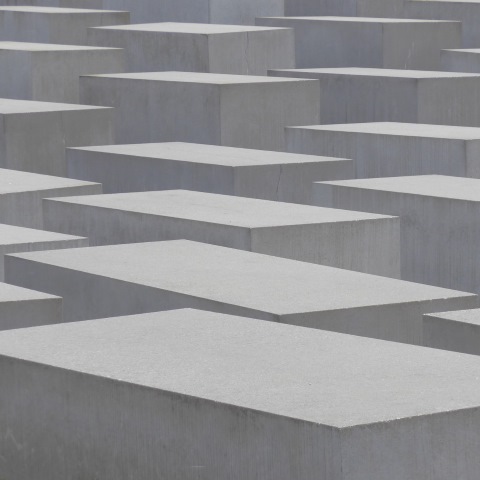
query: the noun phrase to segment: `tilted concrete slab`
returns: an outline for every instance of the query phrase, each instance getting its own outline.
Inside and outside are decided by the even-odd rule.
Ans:
[[[186,239],[303,261],[398,278],[400,277],[400,226],[398,218],[331,209],[181,190],[72,197],[44,200],[44,225],[47,230],[89,237],[90,245],[102,245],[182,239]]]
[[[81,45],[87,45],[87,30],[89,27],[130,24],[129,12],[123,11],[91,10],[85,9],[26,6],[5,6],[0,8],[0,40]]]
[[[286,151],[308,154],[336,156],[345,156],[354,160],[357,178],[436,174],[480,178],[480,128],[408,123],[375,122],[372,123],[323,125],[300,127],[287,127],[286,132]]]
[[[126,67],[124,53],[121,49],[20,42],[0,42],[0,97],[51,102],[78,103],[79,99],[79,77],[83,74],[114,73],[124,72]]]
[[[9,255],[5,256],[5,278],[10,283],[27,288],[37,289],[64,297],[64,321],[72,321],[182,308],[196,308],[278,322],[416,344],[422,344],[422,314],[438,311],[474,308],[478,306],[478,297],[475,295],[351,271],[184,240],[96,247]]]
[[[319,79],[321,86],[321,110],[320,115],[321,123],[398,122],[455,125],[480,127],[480,88],[480,74],[473,74],[453,72],[440,72],[413,70],[400,70],[365,68],[332,68],[323,69],[272,70],[268,73],[273,76]]]
[[[354,172],[352,160],[217,146],[185,143],[159,143],[155,144],[114,145],[67,149],[67,169],[69,177],[102,183],[104,193],[133,192],[155,190],[183,189],[295,203],[311,204],[313,181],[353,178]]]
[[[274,27],[289,27],[295,29],[296,64],[298,68],[327,67],[361,67],[435,70],[440,68],[440,54],[442,49],[461,47],[461,23],[431,20],[355,17],[317,16],[311,17],[280,17],[258,18],[255,24]]]
[[[89,45],[124,48],[129,72],[165,71],[169,70],[248,75],[266,75],[269,68],[295,68],[295,49],[294,34],[293,29],[262,27],[181,23],[158,23],[90,28],[88,34]],[[88,74],[105,72],[84,72]]]
[[[451,480],[460,473],[465,480],[476,480],[480,466],[480,391],[476,380],[480,375],[480,363],[476,357],[443,351],[192,310],[175,311],[3,332],[0,336],[0,428],[9,434],[0,436],[0,448],[10,461],[2,463],[2,475],[14,479],[61,480],[77,475],[89,478],[96,475],[105,480],[125,480],[132,478],[195,476],[199,464],[205,478],[224,480],[254,479],[279,480],[324,478],[330,480],[383,480],[428,479]]]
[[[271,150],[282,150],[284,146],[284,127],[288,125],[319,123],[319,82],[300,79],[184,72],[148,72],[112,75],[83,76],[80,80],[80,100],[88,104],[97,104],[114,107],[115,133],[117,141],[134,143],[162,141],[182,141]]]
[[[442,51],[441,62],[441,66],[442,70],[448,71],[465,72],[476,73],[480,72],[480,49],[450,49]]]
[[[478,246],[480,242],[480,180],[456,177],[430,175],[368,179],[320,183],[315,184],[315,204],[327,207],[340,208],[400,216],[401,220],[401,243],[402,277],[408,280],[467,291],[480,292],[480,283],[478,254]]]
[[[102,193],[101,184],[43,175],[12,170],[0,169],[0,223],[38,229],[43,229],[43,220],[42,199],[46,198],[62,196],[83,195],[98,194]]]
[[[0,98],[0,167],[50,175],[62,176],[66,174],[65,147],[71,147],[102,144],[109,144],[113,142],[113,116],[111,108],[93,106],[20,100]]]

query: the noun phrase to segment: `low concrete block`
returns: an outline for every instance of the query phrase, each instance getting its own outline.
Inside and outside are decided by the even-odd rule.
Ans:
[[[441,60],[441,68],[446,71],[465,72],[477,73],[480,72],[480,49],[451,49],[442,51]]]
[[[115,134],[117,141],[134,143],[164,141],[181,141],[281,151],[284,147],[284,126],[318,123],[319,116],[319,81],[238,75],[227,75],[185,72],[150,72],[112,75],[85,76],[80,79],[80,98],[83,103],[115,107]]]
[[[353,159],[357,178],[434,174],[480,178],[480,128],[388,122],[375,122],[371,123],[324,125],[301,127],[287,127],[286,132],[286,150],[295,153],[348,157]]]
[[[282,153],[207,145],[182,143],[117,145],[67,149],[67,163],[68,177],[102,183],[104,193],[134,192],[156,190],[184,189],[294,203],[312,204],[312,182],[316,181],[354,178],[353,161],[344,159]]]
[[[155,23],[91,28],[88,33],[89,44],[98,46],[123,48],[126,53],[128,72],[166,71],[170,70],[215,73],[253,75],[266,75],[269,68],[295,68],[295,57],[294,34],[293,29],[244,26],[176,23]],[[104,73],[99,71],[83,73]]]

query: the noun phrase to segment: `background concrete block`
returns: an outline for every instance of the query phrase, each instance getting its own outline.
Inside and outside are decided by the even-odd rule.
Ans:
[[[480,180],[464,178],[432,175],[370,179],[320,183],[315,185],[315,204],[327,207],[340,208],[400,216],[401,220],[401,244],[402,278],[413,281],[473,292],[480,292],[479,262],[477,253],[480,240]]]
[[[368,67],[402,69],[417,69],[434,70],[440,68],[440,53],[442,49],[461,47],[461,22],[383,18],[345,17],[327,16],[329,17],[278,17],[257,19],[256,24],[274,27],[290,27],[295,29],[296,63],[298,68],[325,67]]]
[[[44,200],[44,225],[47,230],[89,237],[90,245],[122,244],[165,240],[186,239],[303,261],[398,278],[400,277],[400,226],[398,218],[261,200],[181,190],[172,190],[161,192],[150,192],[72,197]]]
[[[115,137],[117,141],[134,143],[162,141],[184,141],[271,150],[282,150],[284,146],[284,127],[288,125],[319,123],[319,82],[308,80],[273,78],[269,77],[182,72],[149,72],[112,75],[84,76],[80,80],[80,100],[88,104],[97,104],[115,107]]]
[[[112,109],[103,107],[44,102],[28,101],[9,99],[0,99],[0,167],[37,173],[62,176],[66,174],[65,147],[69,147],[102,144],[109,144],[113,142],[113,120]]]
[[[316,79],[320,80],[321,99],[320,112],[321,123],[349,123],[387,121],[413,123],[439,124],[469,126],[480,126],[480,91],[480,75],[476,74],[409,70],[397,70],[366,68],[333,68],[324,69],[273,70],[268,73],[273,76]]]
[[[0,42],[0,97],[30,100],[70,103],[79,103],[79,77],[83,74],[110,73],[125,72],[125,65],[124,52],[120,49],[32,43],[22,42]]]
[[[42,199],[51,197],[96,194],[102,193],[102,189],[100,184],[63,178],[10,170],[0,169],[0,223],[38,229],[43,229],[43,220]]]
[[[354,178],[353,161],[343,159],[282,153],[187,143],[160,143],[154,144],[114,145],[108,146],[67,149],[67,163],[68,177],[103,183],[104,193],[132,192],[158,190],[184,189],[286,202],[312,204],[312,187],[314,181]]]
[[[480,178],[480,128],[385,122],[376,122],[372,123],[324,125],[301,127],[287,127],[286,132],[286,151],[308,154],[349,157],[353,159],[357,178],[383,177],[394,176],[436,174]]]
[[[422,314],[438,311],[474,308],[478,306],[478,297],[475,295],[351,271],[184,240],[108,246],[10,255],[5,257],[5,278],[9,283],[27,288],[34,288],[64,297],[64,321],[72,321],[180,308],[195,308],[314,328],[417,344],[422,344]]]
[[[67,8],[39,7],[35,6],[17,6],[13,7],[0,7],[0,40],[15,41],[83,45],[87,45],[87,31],[89,27],[126,24],[130,23],[129,12],[119,11],[94,10]]]
[[[334,16],[339,15],[343,16],[376,17],[399,17],[403,16],[404,8],[404,0],[344,0],[340,1],[336,0],[285,0],[285,15],[290,16],[314,16],[323,15]]]
[[[450,50],[443,50],[441,57],[441,66],[442,70],[451,71],[476,73],[480,72],[480,49],[452,49]]]
[[[89,44],[107,47],[117,47],[125,49],[129,72],[164,71],[168,70],[251,75],[266,75],[269,68],[295,68],[295,54],[294,33],[292,29],[244,26],[177,23],[152,23],[109,27],[91,28],[88,33]],[[87,74],[104,72],[83,72]]]

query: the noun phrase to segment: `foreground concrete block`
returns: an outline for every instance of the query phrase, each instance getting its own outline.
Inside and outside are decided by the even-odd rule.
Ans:
[[[480,180],[455,177],[431,175],[433,176],[411,176],[319,183],[315,185],[314,203],[321,206],[356,210],[391,215],[401,216],[401,240],[402,278],[413,281],[466,291],[480,292],[479,260],[477,254],[480,241]]]
[[[422,313],[478,307],[478,297],[474,295],[372,275],[184,240],[108,246],[10,255],[5,257],[5,278],[10,283],[28,288],[34,288],[64,297],[64,321],[71,321],[189,307],[239,315],[270,321],[418,344],[422,343]]]
[[[99,46],[124,48],[129,72],[164,71],[168,70],[251,75],[265,75],[270,68],[295,68],[295,54],[294,33],[292,29],[242,26],[179,23],[155,23],[95,28],[89,29],[88,36],[89,44]],[[84,72],[87,74],[104,72]]]
[[[150,192],[72,197],[44,200],[44,223],[46,230],[86,236],[90,239],[90,245],[122,244],[177,239],[186,239],[303,261],[398,278],[400,277],[400,232],[398,218],[253,199],[180,190]]]
[[[441,66],[442,70],[451,71],[476,73],[480,72],[480,49],[452,49],[450,50],[443,50],[441,58]]]
[[[79,99],[79,78],[81,74],[112,73],[125,72],[124,52],[120,49],[32,43],[22,42],[0,42],[0,97],[53,102],[78,103]]]
[[[257,19],[257,25],[295,28],[296,65],[300,68],[323,67],[364,67],[435,70],[440,68],[440,54],[442,49],[461,47],[461,23],[440,21],[384,18],[346,17],[278,17]]]
[[[97,147],[75,148],[67,149],[67,163],[68,177],[103,183],[104,193],[132,192],[158,190],[184,189],[286,202],[311,204],[313,181],[353,178],[354,170],[352,161],[343,159],[291,154],[198,144],[178,143],[161,143],[153,144],[113,145]]]
[[[150,72],[112,75],[85,76],[80,79],[80,101],[89,104],[115,107],[115,134],[117,141],[134,143],[162,141],[182,141],[262,149],[280,150],[284,148],[284,127],[288,125],[319,123],[319,81],[252,76],[181,72]]]
[[[62,196],[82,195],[99,194],[103,192],[100,184],[57,177],[42,175],[11,170],[0,169],[0,223],[39,229],[43,229],[43,220],[42,199],[46,198]]]
[[[363,178],[431,174],[439,174],[466,177],[480,177],[480,128],[386,122],[376,122],[372,123],[324,125],[301,127],[290,127],[286,129],[286,151],[308,154],[336,156],[344,156],[353,159],[357,178]]]
[[[333,123],[383,122],[425,123],[467,126],[480,126],[480,87],[480,74],[410,70],[397,70],[366,68],[332,68],[324,69],[275,70],[268,73],[273,76],[318,79],[321,85],[320,89],[321,93],[320,116],[322,124]]]
[[[59,8],[28,6],[16,6],[14,7],[0,7],[0,40],[15,41],[80,45],[87,45],[87,31],[89,27],[130,24],[129,12],[119,11],[93,10],[69,8]]]

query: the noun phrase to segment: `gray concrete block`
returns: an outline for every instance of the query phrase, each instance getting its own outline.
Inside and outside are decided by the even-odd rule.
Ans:
[[[5,278],[9,283],[27,288],[37,289],[64,297],[64,321],[73,321],[181,308],[195,308],[314,328],[415,344],[422,344],[422,314],[430,312],[474,308],[478,307],[478,297],[475,295],[373,275],[184,240],[108,246],[7,255],[5,259]]]
[[[266,75],[268,70],[274,68],[295,68],[295,56],[294,33],[292,29],[280,28],[222,25],[177,23],[155,23],[91,28],[88,33],[89,44],[107,47],[118,47],[125,50],[129,72],[166,71],[170,70],[249,75]],[[83,72],[87,74],[104,72]]]
[[[34,6],[15,6],[13,7],[0,7],[0,40],[9,41],[17,41],[47,43],[54,43],[70,45],[87,45],[87,31],[88,27],[129,24],[129,12],[119,11],[94,10],[67,8],[40,7]]]
[[[398,278],[400,277],[400,226],[398,218],[331,209],[181,190],[171,190],[162,192],[147,192],[107,195],[98,195],[44,200],[44,225],[47,230],[89,237],[90,245],[124,244],[165,240],[185,239],[346,269]]]
[[[148,72],[127,74],[86,76],[80,78],[80,98],[83,103],[115,107],[115,135],[117,142],[130,143],[165,141],[182,141],[271,150],[282,150],[284,146],[284,126],[319,123],[319,82],[310,80],[253,76],[182,72]]]
[[[50,175],[62,176],[66,174],[65,147],[71,147],[104,144],[109,144],[113,142],[113,118],[112,109],[103,107],[46,102],[28,101],[1,98],[0,103],[0,167]]]
[[[320,119],[324,123],[394,122],[439,124],[480,127],[480,74],[410,70],[400,70],[365,68],[326,68],[320,69],[274,70],[268,73],[273,76],[318,79],[321,85]]]
[[[62,299],[55,296],[2,283],[0,283],[0,330],[5,330],[18,329],[46,325],[62,322]],[[0,467],[0,471],[3,475],[6,462],[3,448],[0,447],[0,451],[2,451],[2,463]]]
[[[81,74],[114,73],[125,72],[124,52],[120,49],[32,43],[22,42],[0,42],[0,97],[28,100],[68,103],[79,103],[79,78]]]
[[[327,67],[365,67],[399,69],[416,69],[435,70],[440,68],[440,54],[442,49],[461,47],[461,22],[383,18],[347,17],[323,16],[325,17],[282,17],[260,18],[255,21],[257,25],[294,28],[295,32],[296,63],[298,68]]]
[[[375,122],[373,123],[322,125],[302,127],[290,127],[286,129],[286,151],[308,154],[336,156],[344,156],[353,159],[357,178],[436,174],[480,178],[480,128],[403,123]]]
[[[264,322],[194,310],[175,311],[3,332],[0,336],[0,428],[8,433],[0,438],[0,448],[10,461],[1,463],[4,477],[19,480],[62,480],[76,476],[109,480],[140,478],[196,478],[201,465],[201,477],[222,480],[262,479],[267,480],[310,480],[316,478],[332,480],[430,480],[434,471],[436,480],[452,480],[460,473],[465,480],[476,480],[479,468],[480,393],[475,379],[480,375],[480,364],[474,356]]]
[[[380,17],[386,18],[389,17],[402,17],[404,10],[404,0],[344,0],[340,1],[336,0],[285,0],[285,15],[290,16],[316,16],[320,15],[337,16]]]
[[[46,198],[64,196],[98,194],[103,192],[100,184],[63,178],[10,170],[0,169],[0,223],[38,229],[43,229],[43,220],[42,199]]]
[[[450,49],[448,50],[444,50],[441,55],[441,66],[442,70],[448,71],[465,72],[476,73],[480,72],[480,49]]]
[[[179,189],[192,190],[294,203],[311,204],[313,181],[353,178],[354,173],[353,164],[351,160],[216,146],[184,143],[161,143],[153,144],[113,145],[105,146],[67,149],[67,163],[68,177],[102,183],[104,193],[111,193]]]
[[[413,281],[466,291],[480,292],[478,249],[480,241],[480,180],[466,178],[430,175],[368,179],[320,183],[315,184],[314,203],[326,207],[350,209],[389,215],[398,215],[401,219],[401,248],[402,278]]]

